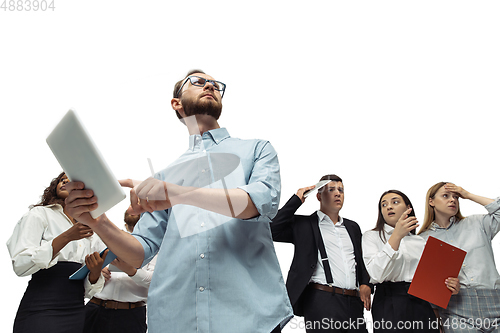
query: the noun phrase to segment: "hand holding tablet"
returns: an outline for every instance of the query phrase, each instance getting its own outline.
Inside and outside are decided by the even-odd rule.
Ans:
[[[332,181],[330,180],[324,180],[319,182],[318,182],[313,189],[309,190],[304,193],[304,196],[305,198],[315,191],[319,190],[321,188],[330,182]]]

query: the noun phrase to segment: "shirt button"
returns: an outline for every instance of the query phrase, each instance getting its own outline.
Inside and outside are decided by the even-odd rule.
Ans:
[[[202,252],[202,254],[200,254],[200,258],[203,259],[205,258],[205,256]]]
[[[199,290],[201,292],[202,292],[206,289],[204,287],[200,287]]]
[[[201,227],[204,227],[205,225],[205,223],[203,221],[201,224]]]
[[[204,169],[200,171],[203,173],[206,171]]]
[[[475,279],[471,278],[471,282],[472,281]]]

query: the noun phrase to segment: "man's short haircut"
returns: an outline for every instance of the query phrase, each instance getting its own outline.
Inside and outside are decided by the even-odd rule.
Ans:
[[[188,76],[189,76],[196,73],[204,74],[206,73],[201,70],[197,69],[192,69],[194,70],[190,70],[183,79],[177,82],[174,87],[173,94],[173,98],[180,98],[180,97],[182,94],[182,92],[179,92],[179,90],[182,85]],[[182,116],[176,110],[176,114],[179,119],[182,119]]]
[[[326,175],[322,177],[321,177],[320,181],[327,180],[331,180],[337,182],[343,182],[341,178],[338,176],[334,174],[328,174],[330,175]]]

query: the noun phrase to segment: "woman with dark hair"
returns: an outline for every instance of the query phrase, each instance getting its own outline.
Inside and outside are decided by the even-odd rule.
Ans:
[[[372,307],[372,313],[374,324],[374,332],[439,332],[437,319],[431,306],[428,302],[412,296],[407,293],[426,241],[421,237],[415,234],[415,230],[419,225],[409,198],[402,192],[395,190],[390,190],[382,194],[378,206],[378,219],[375,229],[363,233],[362,242],[363,258],[370,277],[370,282],[375,284],[376,289]],[[445,282],[448,288],[454,293],[458,293],[459,285],[457,278],[448,278]]]
[[[463,287],[460,294],[452,296],[446,309],[439,308],[445,332],[498,332],[500,324],[500,276],[496,268],[492,246],[492,239],[500,230],[500,198],[492,199],[473,194],[451,183],[441,182],[434,185],[428,190],[426,198],[426,210],[424,222],[419,234],[426,239],[431,236],[452,244],[466,251],[467,253],[459,273],[460,282]],[[488,214],[463,217],[460,211],[459,198],[470,200],[484,206]]]
[[[84,295],[90,297],[102,289],[105,280],[101,275],[101,267],[104,259],[99,256],[99,251],[106,247],[90,228],[76,221],[66,213],[64,199],[69,195],[64,186],[69,180],[63,172],[58,177],[54,178],[43,194],[40,203],[30,206],[29,212],[25,214],[17,224],[11,237],[7,243],[15,273],[19,276],[32,276],[18,310],[14,324],[14,332],[48,332],[52,333],[81,331],[84,321]],[[91,271],[85,280],[69,280],[69,276],[80,268],[84,262]]]

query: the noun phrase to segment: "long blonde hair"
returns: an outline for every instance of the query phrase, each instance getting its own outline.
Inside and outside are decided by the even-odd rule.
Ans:
[[[424,220],[423,224],[418,233],[420,234],[428,229],[430,225],[435,219],[435,213],[434,208],[430,204],[430,198],[434,199],[437,192],[443,186],[449,182],[439,182],[431,187],[427,192],[426,196],[425,211]],[[458,209],[457,213],[455,216],[458,222],[464,218],[461,213],[459,204],[457,201]]]

